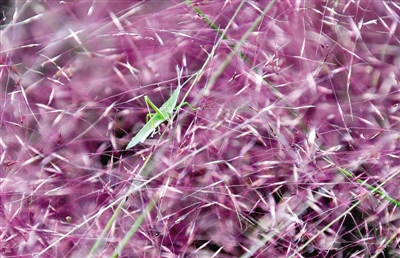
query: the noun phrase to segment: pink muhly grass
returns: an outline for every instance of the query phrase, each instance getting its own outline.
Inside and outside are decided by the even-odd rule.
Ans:
[[[399,79],[400,55],[398,26],[400,5],[387,1],[240,1],[236,0],[208,1],[52,1],[32,2],[10,1],[2,6],[0,29],[0,119],[0,253],[2,257],[315,257],[394,257],[400,255],[399,242],[400,173],[399,154]],[[197,107],[195,111],[185,108],[178,110],[143,143],[125,151],[126,144],[143,127],[148,112],[144,98],[146,94],[158,108],[168,99],[178,83],[175,66],[183,69],[182,83],[187,82],[179,97]]]

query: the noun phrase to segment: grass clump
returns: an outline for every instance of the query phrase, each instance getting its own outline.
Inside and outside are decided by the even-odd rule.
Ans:
[[[1,117],[0,124],[1,171],[0,182],[0,252],[3,257],[335,257],[399,257],[399,134],[399,46],[397,28],[399,6],[393,2],[375,1],[203,1],[91,1],[31,2],[9,1],[1,5],[0,44]],[[144,125],[148,112],[144,96],[148,96],[158,108],[166,102],[179,83],[184,84],[177,103],[187,101],[198,109],[179,109],[146,140],[130,149],[125,149],[128,143]],[[182,70],[182,78],[177,78],[176,67]]]

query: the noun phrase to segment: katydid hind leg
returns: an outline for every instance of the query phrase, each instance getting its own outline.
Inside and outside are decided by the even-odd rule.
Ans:
[[[148,106],[149,104],[156,113],[158,115],[165,120],[167,119],[161,111],[155,106],[147,96],[145,96],[145,101],[148,108],[149,111],[149,108]],[[149,112],[150,114],[150,111]]]
[[[148,113],[146,116],[146,123],[152,119],[155,115],[158,115],[153,113]]]

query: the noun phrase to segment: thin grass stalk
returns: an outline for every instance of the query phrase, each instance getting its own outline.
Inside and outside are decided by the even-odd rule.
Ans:
[[[369,184],[361,179],[357,178],[356,180],[361,186],[365,186],[369,190],[371,195],[375,195],[376,194],[380,196],[384,199],[397,206],[400,207],[400,202],[386,194],[382,191],[378,190],[389,181],[396,176],[400,174],[400,170],[394,173],[384,181],[376,187],[373,186]],[[328,162],[332,165],[336,166],[336,168],[348,178],[352,179],[356,178],[355,177],[352,172],[349,171],[334,164],[329,158],[325,157],[323,157],[324,160]]]
[[[146,216],[147,216],[155,206],[157,199],[154,198],[150,200],[150,201],[145,208],[141,214],[137,219],[128,232],[125,236],[121,241],[118,246],[115,250],[111,257],[116,258],[121,253],[123,249],[133,236],[144,221]]]

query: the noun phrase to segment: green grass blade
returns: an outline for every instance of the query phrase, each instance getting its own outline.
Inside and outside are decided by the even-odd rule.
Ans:
[[[399,172],[394,173],[383,182],[376,187],[373,186],[369,184],[361,179],[357,178],[356,181],[361,185],[368,189],[371,193],[371,195],[375,195],[376,194],[380,196],[384,199],[397,206],[400,207],[400,202],[386,194],[382,191],[378,189],[380,188],[397,175],[400,174],[400,170]],[[352,172],[349,171],[345,169],[335,165],[330,159],[326,157],[323,157],[324,160],[331,164],[336,166],[337,169],[343,174],[347,177],[351,179],[354,179],[355,177]]]
[[[128,243],[139,227],[143,222],[147,214],[154,208],[156,201],[153,199],[152,199],[145,208],[141,214],[137,219],[128,232],[122,240],[116,249],[111,257],[115,258],[118,257],[118,256],[126,245]]]

